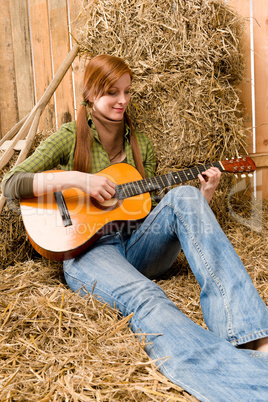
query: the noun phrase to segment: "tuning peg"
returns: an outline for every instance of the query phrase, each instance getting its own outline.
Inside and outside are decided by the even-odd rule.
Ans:
[[[241,177],[241,178],[245,178],[246,176],[246,174],[242,174]]]
[[[235,173],[235,177],[238,178],[238,175],[236,174]]]
[[[251,173],[248,174],[249,177],[253,177],[253,174]]]

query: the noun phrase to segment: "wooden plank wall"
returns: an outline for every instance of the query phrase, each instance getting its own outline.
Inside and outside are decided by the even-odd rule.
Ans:
[[[72,46],[73,41],[71,34],[76,37],[79,26],[79,14],[82,0],[0,0],[0,47],[2,56],[0,62],[0,138],[8,132],[16,122],[26,115],[40,98]],[[268,91],[267,87],[268,77],[268,0],[223,0],[245,19],[246,28],[244,44],[244,50],[247,66],[246,81],[241,87],[241,98],[246,110],[246,123],[249,134],[249,152],[268,152]],[[43,114],[40,124],[40,129],[56,129],[63,123],[75,118],[76,105],[80,103],[81,84],[83,65],[77,58],[73,64],[73,70],[68,72]],[[258,185],[263,197],[268,197],[268,169],[261,169],[258,173]]]
[[[245,81],[241,86],[241,99],[245,108],[245,113],[246,127],[249,133],[248,140],[248,148],[249,152],[268,153],[268,0],[226,0],[226,3],[230,6],[244,19],[245,25],[244,52],[246,63],[246,74]],[[257,175],[255,179],[255,187],[258,198],[266,199],[268,196],[268,168],[257,169]]]
[[[0,138],[4,136],[13,126],[19,120],[31,111],[34,105],[41,97],[70,50],[74,42],[70,34],[76,37],[79,26],[78,16],[80,12],[81,0],[0,0],[0,46],[2,58],[0,62]],[[77,58],[73,65],[73,69],[68,72],[42,115],[39,129],[56,129],[63,123],[74,119],[76,105],[79,100],[79,93],[81,89],[81,83],[82,73],[80,68],[82,64]]]

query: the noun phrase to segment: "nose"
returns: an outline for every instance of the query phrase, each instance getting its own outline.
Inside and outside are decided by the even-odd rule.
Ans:
[[[123,105],[127,103],[128,101],[127,96],[124,92],[120,92],[118,98],[118,103],[119,103]]]

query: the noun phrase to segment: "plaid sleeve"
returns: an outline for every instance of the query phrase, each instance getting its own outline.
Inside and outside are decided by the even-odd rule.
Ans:
[[[33,154],[20,164],[9,171],[5,176],[3,180],[7,180],[9,178],[16,172],[27,172],[36,173],[52,169],[60,165],[62,165],[70,171],[72,167],[73,155],[75,143],[75,122],[64,124],[60,129],[60,130],[53,134],[40,144]]]

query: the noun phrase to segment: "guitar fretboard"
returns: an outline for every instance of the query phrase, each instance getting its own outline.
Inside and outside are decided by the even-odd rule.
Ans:
[[[159,190],[186,182],[197,178],[199,173],[200,175],[209,168],[212,167],[217,167],[220,171],[224,170],[220,162],[215,162],[217,163],[213,163],[202,165],[200,165],[180,171],[172,172],[167,174],[154,177],[131,182],[119,185],[116,186],[116,192],[114,197],[118,199],[123,199],[131,197],[136,195],[154,191]]]

